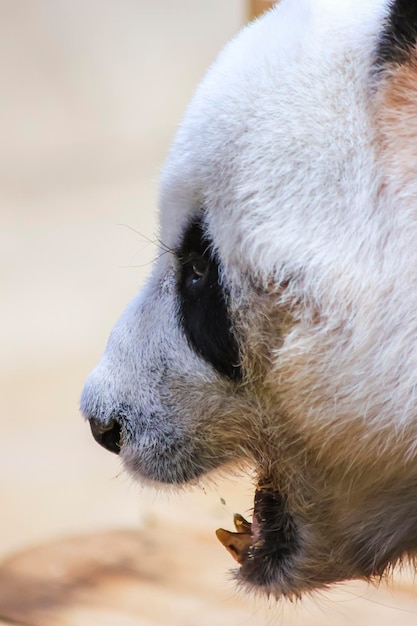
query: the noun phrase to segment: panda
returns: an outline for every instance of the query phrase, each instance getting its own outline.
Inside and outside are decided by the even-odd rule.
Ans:
[[[129,475],[148,484],[180,485],[197,482],[220,467],[249,466],[255,470],[253,521],[235,515],[235,533],[220,528],[216,535],[237,560],[236,579],[249,589],[291,598],[345,579],[376,577],[417,550],[417,398],[417,3],[407,0],[283,0],[227,44],[198,87],[173,142],[160,180],[159,221],[163,253],[156,259],[147,282],[116,323],[101,361],[89,376],[81,397],[81,410],[99,444],[119,455]]]

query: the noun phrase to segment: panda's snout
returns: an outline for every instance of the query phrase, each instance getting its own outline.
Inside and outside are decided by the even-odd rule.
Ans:
[[[111,418],[106,424],[94,418],[90,418],[89,422],[92,434],[97,443],[98,443],[106,449],[111,452],[118,454],[120,453],[121,445],[121,422],[116,418]]]

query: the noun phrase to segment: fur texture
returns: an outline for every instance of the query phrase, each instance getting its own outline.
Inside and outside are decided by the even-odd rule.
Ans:
[[[244,583],[276,595],[297,595],[345,578],[374,576],[417,549],[417,429],[416,408],[417,338],[417,218],[417,62],[413,0],[282,0],[273,10],[247,28],[226,47],[197,90],[173,144],[162,175],[160,195],[160,238],[172,252],[158,258],[148,283],[122,316],[112,333],[104,357],[88,379],[80,405],[98,438],[111,435],[128,471],[137,478],[168,483],[187,483],[225,464],[248,462],[257,469],[260,482],[268,480],[268,506],[261,504],[254,534],[262,538],[262,551],[255,547],[236,575]],[[197,222],[203,230],[204,249],[187,245]]]

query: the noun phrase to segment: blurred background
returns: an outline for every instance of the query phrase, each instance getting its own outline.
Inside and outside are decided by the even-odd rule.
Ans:
[[[0,485],[2,502],[8,502],[1,515],[0,551],[4,553],[28,543],[75,530],[126,521],[135,524],[140,514],[138,490],[120,475],[118,460],[97,447],[78,413],[78,399],[85,378],[100,357],[112,325],[143,282],[157,249],[147,240],[155,238],[158,176],[172,138],[195,86],[226,40],[235,34],[245,21],[246,8],[243,0],[159,0],[155,2],[139,0],[0,0],[0,272],[1,298],[0,353],[1,397]]]
[[[350,589],[342,599],[326,600],[323,606],[331,608],[324,618],[320,601],[286,619],[284,610],[237,595],[226,572],[233,562],[213,536],[217,526],[230,527],[233,512],[250,510],[253,493],[248,481],[234,476],[207,487],[172,495],[156,494],[131,483],[120,469],[118,459],[98,447],[78,412],[78,399],[86,376],[102,354],[111,326],[143,282],[156,251],[152,242],[156,232],[157,180],[171,140],[195,86],[224,43],[246,23],[249,2],[241,0],[0,0],[0,283],[1,292],[0,357],[1,427],[0,450],[0,557],[5,559],[32,546],[43,545],[75,535],[122,529],[161,529],[163,534],[174,530],[170,544],[178,562],[194,579],[204,573],[201,584],[206,587],[209,574],[211,593],[202,606],[189,598],[186,608],[178,609],[179,623],[185,624],[182,611],[190,615],[189,624],[275,624],[278,615],[281,623],[349,624],[352,614],[364,616],[360,597],[370,597],[365,624],[381,623],[380,610],[394,618],[398,600],[383,605],[365,587]],[[173,615],[140,621],[137,612],[134,624],[177,624]],[[414,598],[407,597],[401,615],[417,620]],[[75,617],[67,622],[52,619],[51,625],[97,623]],[[102,617],[98,624],[127,625],[120,617],[108,622]],[[4,610],[0,603],[0,624]]]

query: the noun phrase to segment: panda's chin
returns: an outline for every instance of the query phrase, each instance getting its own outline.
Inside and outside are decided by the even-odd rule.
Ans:
[[[287,569],[289,562],[299,548],[299,539],[296,525],[288,509],[287,500],[280,492],[274,490],[268,480],[258,482],[255,493],[252,524],[237,513],[234,517],[234,524],[237,532],[230,532],[220,528],[216,533],[218,538],[239,564],[238,579],[243,582],[255,587],[269,589],[281,578],[283,570]]]

